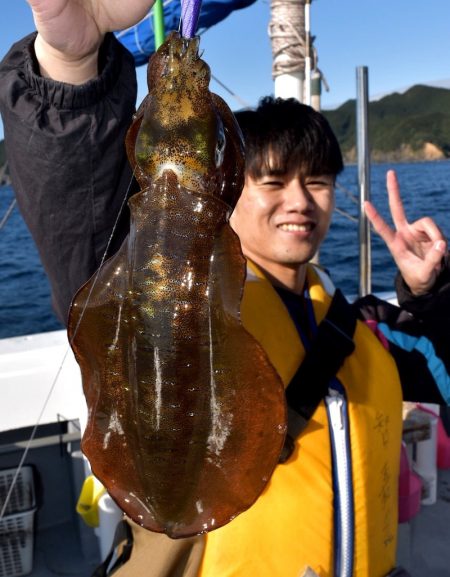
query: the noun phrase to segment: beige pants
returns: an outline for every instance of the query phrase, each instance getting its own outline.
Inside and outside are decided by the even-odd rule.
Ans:
[[[131,521],[127,520],[132,529],[134,541],[130,559],[121,567],[113,573],[114,577],[197,577],[199,572],[205,544],[205,538],[200,536],[182,539],[170,539],[166,535],[147,531]]]

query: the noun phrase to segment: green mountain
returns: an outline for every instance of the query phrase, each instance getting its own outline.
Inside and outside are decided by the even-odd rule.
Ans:
[[[372,160],[379,161],[424,160],[446,158],[450,158],[450,90],[420,85],[415,85],[403,94],[393,93],[379,100],[369,103],[369,140]],[[347,162],[354,162],[356,158],[356,100],[349,100],[335,110],[323,111],[337,136]]]

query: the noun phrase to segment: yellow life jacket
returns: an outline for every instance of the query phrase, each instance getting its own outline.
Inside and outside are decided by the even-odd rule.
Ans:
[[[201,577],[301,577],[308,566],[321,577],[333,577],[334,552],[333,487],[329,428],[325,405],[322,401],[306,428],[296,441],[294,452],[286,463],[278,465],[267,487],[254,505],[227,525],[208,534],[200,573]],[[397,524],[397,501],[402,422],[401,415],[402,396],[397,370],[393,359],[366,325],[358,320],[354,336],[355,350],[345,361],[337,375],[346,390],[349,417],[355,518],[354,529],[354,577],[384,577],[395,565]],[[305,354],[296,329],[284,305],[271,285],[257,268],[250,265],[241,308],[242,319],[245,326],[261,343],[286,386],[294,375]],[[317,324],[321,322],[332,300],[326,289],[327,277],[311,264],[307,272],[310,295]]]

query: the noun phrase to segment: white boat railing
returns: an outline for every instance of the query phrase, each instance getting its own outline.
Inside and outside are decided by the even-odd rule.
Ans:
[[[0,432],[27,427],[60,421],[80,419],[81,422],[85,422],[86,408],[82,390],[80,371],[68,343],[66,330],[56,331],[3,339],[0,339],[0,387],[2,398],[0,405]]]

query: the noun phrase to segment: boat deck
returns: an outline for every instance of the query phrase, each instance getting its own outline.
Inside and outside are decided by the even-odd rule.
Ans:
[[[439,472],[437,503],[431,505],[422,505],[419,514],[410,521],[399,526],[398,564],[408,570],[412,577],[450,577],[450,470]],[[80,540],[78,522],[76,518],[72,523],[65,523],[40,532],[36,536],[32,577],[53,577],[57,576],[90,577],[99,561],[98,547],[92,530],[83,528],[84,537]]]
[[[85,537],[80,539],[80,535],[77,520],[66,522],[38,532],[35,536],[35,544],[32,577],[53,577],[57,576],[90,577],[100,561],[97,539],[92,530],[84,529]],[[90,539],[87,537],[90,532]]]
[[[450,470],[439,470],[438,475],[437,498],[435,505],[422,505],[420,511],[410,522],[401,524],[399,528],[398,557],[398,564],[402,566],[409,571],[412,577],[450,577]]]

